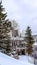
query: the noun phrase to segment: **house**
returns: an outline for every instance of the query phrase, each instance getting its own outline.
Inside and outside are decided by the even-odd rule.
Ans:
[[[12,22],[13,25],[12,25],[11,31],[12,30],[10,35],[11,35],[11,42],[12,42],[12,52],[13,50],[16,50],[18,53],[25,54],[25,44],[26,42],[25,42],[23,37],[20,37],[20,32],[19,32],[19,29],[16,22],[16,23],[14,21]],[[12,35],[11,34],[12,34]]]
[[[15,49],[18,53],[25,54],[25,43],[26,43],[23,38],[17,37],[12,37],[12,50],[14,50]]]

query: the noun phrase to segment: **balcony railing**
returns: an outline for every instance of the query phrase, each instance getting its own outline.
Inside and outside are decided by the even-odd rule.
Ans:
[[[16,49],[25,49],[25,48],[24,44],[23,46],[19,45],[20,46],[16,46]]]

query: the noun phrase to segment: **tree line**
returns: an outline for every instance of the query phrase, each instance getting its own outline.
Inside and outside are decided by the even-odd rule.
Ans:
[[[11,21],[8,21],[10,20],[5,17],[7,17],[7,13],[5,13],[5,9],[3,8],[2,1],[0,3],[0,48],[5,48],[6,50],[5,54],[6,53],[9,53],[11,50],[10,41],[11,43],[10,38],[11,37],[7,34],[10,32],[12,26]],[[32,51],[32,46],[34,42],[34,38],[33,37],[32,32],[29,26],[28,25],[25,35],[25,40],[27,44],[26,43],[26,48],[28,55],[32,53],[33,49]],[[4,45],[4,46],[3,47],[3,45]],[[5,47],[5,45],[6,45],[6,46]]]

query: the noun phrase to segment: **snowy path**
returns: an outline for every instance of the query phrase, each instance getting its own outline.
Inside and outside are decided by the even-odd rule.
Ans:
[[[22,55],[18,57],[20,58],[19,61],[21,61],[25,64],[30,65],[35,65],[31,63],[30,64],[28,56]]]
[[[27,59],[24,60],[26,61],[21,61],[23,60],[25,59],[21,58],[23,59],[21,60],[21,59],[17,60],[6,55],[0,52],[0,65],[34,65],[28,62],[27,63]]]

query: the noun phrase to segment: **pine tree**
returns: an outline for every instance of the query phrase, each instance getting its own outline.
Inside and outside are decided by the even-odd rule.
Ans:
[[[3,7],[2,2],[1,0],[0,2],[0,21],[3,20],[5,20],[7,16],[7,14],[5,12],[4,14],[5,10]]]
[[[26,47],[27,45],[26,50],[28,54],[28,55],[32,53],[33,49],[32,48],[33,42],[34,44],[34,39],[32,35],[32,32],[29,26],[28,25],[25,35],[25,39],[27,44]]]
[[[7,46],[9,39],[8,33],[10,32],[11,26],[11,22],[10,21],[6,19],[7,15],[4,11],[6,10],[3,8],[2,1],[0,3],[0,47],[7,49],[6,48],[5,46],[2,46],[6,44],[6,46]],[[7,40],[8,40],[8,41],[7,42]]]
[[[4,37],[2,36],[6,36],[5,35],[4,33],[6,29],[4,28],[4,24],[6,20],[5,21],[7,14],[3,12],[6,10],[3,8],[2,1],[0,1],[0,39]],[[5,25],[5,27],[6,27],[6,26]]]
[[[7,41],[6,51],[6,55],[7,54],[11,52],[11,45],[10,44],[11,42],[9,38]]]

